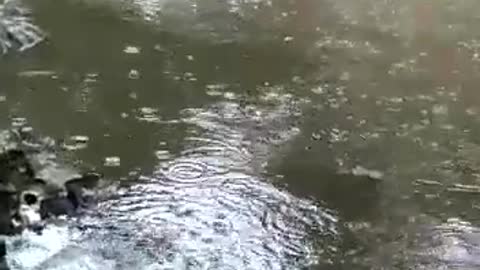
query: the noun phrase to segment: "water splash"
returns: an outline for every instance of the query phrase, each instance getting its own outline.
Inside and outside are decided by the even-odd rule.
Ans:
[[[299,132],[292,126],[292,117],[298,104],[288,95],[270,93],[264,100],[268,104],[241,105],[233,101],[216,103],[206,108],[185,110],[179,122],[188,125],[190,134],[185,141],[185,149],[170,160],[161,162],[151,176],[143,175],[136,181],[123,184],[98,204],[98,209],[71,223],[70,242],[51,258],[37,265],[35,269],[102,269],[302,269],[313,264],[329,260],[329,248],[337,237],[336,220],[335,214],[313,201],[296,197],[271,183],[262,169],[274,151],[272,146],[284,144]],[[21,262],[20,255],[11,249],[9,255]]]
[[[135,228],[134,239],[156,243],[150,251],[161,259],[162,265],[159,269],[175,269],[189,267],[193,269],[297,269],[327,258],[320,258],[317,244],[310,241],[311,233],[326,239],[335,235],[336,217],[326,209],[308,200],[298,198],[270,184],[255,167],[268,159],[266,147],[270,147],[267,130],[274,127],[275,122],[281,121],[283,110],[277,107],[254,118],[248,117],[244,107],[232,102],[224,102],[207,108],[187,111],[183,122],[191,123],[197,132],[199,127],[203,131],[201,136],[187,138],[187,147],[177,159],[161,164],[152,177],[141,177],[138,183],[122,190],[118,199],[107,202],[102,206],[109,215],[109,226],[121,231],[123,227]],[[284,137],[283,143],[296,133]],[[263,135],[265,140],[253,140]],[[251,107],[252,112],[261,108]],[[284,130],[274,130],[289,133]]]

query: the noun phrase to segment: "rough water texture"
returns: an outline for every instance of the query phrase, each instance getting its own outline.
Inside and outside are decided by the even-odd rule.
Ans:
[[[179,156],[170,161],[160,164],[153,174],[141,176],[136,180],[123,184],[93,210],[64,226],[51,225],[43,236],[34,236],[30,232],[9,241],[8,260],[13,269],[88,269],[297,269],[327,260],[328,252],[320,255],[319,248],[328,248],[327,239],[333,244],[337,235],[335,213],[309,200],[298,198],[276,187],[262,176],[262,163],[267,162],[274,145],[284,144],[298,132],[294,126],[289,125],[293,109],[297,107],[289,95],[273,92],[264,98],[273,104],[267,109],[253,105],[243,106],[233,102],[223,102],[204,108],[185,110],[181,122],[188,125],[192,136],[186,138],[185,149]]]
[[[11,62],[1,76],[0,119],[6,127],[15,116],[24,116],[46,134],[69,138],[65,148],[119,176],[119,195],[104,199],[95,212],[87,213],[84,219],[49,228],[59,241],[48,244],[45,238],[28,235],[17,240],[26,245],[25,252],[36,251],[40,259],[30,261],[11,242],[12,260],[39,268],[84,268],[140,266],[155,269],[190,262],[192,268],[219,264],[225,268],[306,268],[317,260],[320,269],[478,269],[479,181],[478,78],[480,48],[477,34],[479,1],[426,0],[386,1],[321,0],[231,1],[162,1],[35,1],[34,13],[53,40],[30,58]],[[287,102],[270,107],[259,92],[274,98],[307,101],[300,110],[290,108]],[[271,92],[271,85],[291,85],[291,96]],[[259,102],[245,103],[244,96]],[[264,238],[268,245],[256,243]]]

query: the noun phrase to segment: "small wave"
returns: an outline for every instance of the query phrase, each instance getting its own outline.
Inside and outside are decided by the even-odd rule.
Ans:
[[[119,196],[102,204],[103,212],[108,213],[108,224],[121,234],[129,227],[128,238],[150,243],[150,250],[162,263],[161,269],[298,269],[324,259],[315,251],[319,243],[311,239],[336,237],[336,218],[334,213],[312,201],[295,197],[286,191],[279,189],[251,168],[258,162],[264,164],[269,148],[269,144],[255,140],[260,136],[268,136],[269,132],[284,132],[290,128],[286,121],[281,107],[264,110],[254,118],[246,118],[244,108],[232,101],[215,105],[204,110],[188,110],[193,115],[183,119],[192,125],[192,132],[201,135],[189,137],[186,141],[186,149],[174,160],[162,163],[152,177],[143,176],[136,184],[123,188]],[[252,108],[258,112],[264,108]],[[283,141],[288,140],[289,136],[284,136]]]
[[[337,221],[335,213],[313,201],[297,197],[271,183],[262,172],[255,170],[269,160],[272,150],[272,143],[289,141],[296,133],[291,132],[291,115],[286,108],[294,107],[287,98],[277,100],[277,105],[245,107],[230,101],[187,112],[183,120],[195,135],[185,140],[185,150],[171,160],[160,163],[152,176],[143,175],[136,181],[123,184],[109,197],[101,200],[94,211],[90,211],[73,223],[72,228],[80,228],[78,236],[72,237],[66,247],[57,252],[56,258],[42,263],[46,269],[251,269],[304,269],[322,260],[329,261],[328,254],[322,252],[323,245],[332,245],[331,238],[337,239]],[[276,133],[284,134],[277,140],[268,139]],[[271,105],[276,102],[270,99]],[[64,268],[69,265],[73,268]]]

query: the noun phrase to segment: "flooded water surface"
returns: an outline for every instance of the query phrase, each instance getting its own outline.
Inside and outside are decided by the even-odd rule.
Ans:
[[[0,8],[0,128],[4,133],[19,127],[31,127],[37,137],[55,140],[55,163],[41,162],[46,179],[62,178],[70,168],[94,168],[104,173],[107,184],[98,191],[98,204],[75,218],[51,223],[40,236],[30,231],[7,239],[8,261],[12,269],[436,269],[478,269],[480,265],[480,146],[478,78],[480,68],[480,18],[475,11],[480,7],[479,1],[421,0],[394,1],[312,0],[109,0],[101,1],[79,0],[9,0]],[[3,148],[9,144],[9,138],[1,139]]]

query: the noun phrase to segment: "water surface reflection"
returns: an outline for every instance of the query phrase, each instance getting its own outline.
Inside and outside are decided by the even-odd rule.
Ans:
[[[174,159],[160,163],[152,176],[143,175],[134,181],[124,182],[89,215],[79,218],[70,229],[55,229],[67,244],[52,249],[47,243],[22,244],[13,249],[11,261],[19,265],[29,245],[44,257],[54,256],[35,267],[45,269],[56,269],[59,259],[72,256],[68,265],[93,261],[105,263],[114,257],[116,261],[110,261],[112,269],[129,269],[149,266],[153,269],[300,269],[309,265],[331,262],[330,253],[334,252],[337,235],[335,213],[313,201],[299,198],[273,185],[263,169],[273,151],[281,151],[281,147],[276,150],[272,146],[286,143],[299,132],[292,122],[292,116],[298,108],[293,97],[274,87],[272,92],[266,93],[263,99],[270,106],[243,105],[230,101],[220,102],[202,109],[186,109],[180,121],[189,125],[189,135],[185,140],[185,149]],[[130,249],[139,250],[145,260],[125,258]],[[19,242],[33,240],[27,237]],[[47,234],[43,237],[58,238]]]

